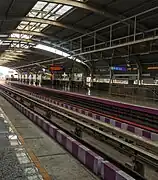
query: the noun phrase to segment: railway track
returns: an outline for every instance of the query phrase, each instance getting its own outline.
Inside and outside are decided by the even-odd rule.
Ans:
[[[115,117],[104,114],[99,113],[95,111],[92,111],[88,109],[86,109],[80,106],[78,106],[64,102],[64,101],[56,99],[55,100],[49,97],[43,96],[34,92],[33,93],[25,90],[21,90],[20,88],[16,88],[16,89],[25,93],[30,94],[41,99],[51,102],[58,105],[63,106],[68,109],[70,109],[74,111],[90,117],[96,120],[104,122],[118,128],[122,129],[126,131],[150,140],[154,141],[158,141],[158,130],[153,128],[150,128],[146,126],[143,126],[139,124],[131,122],[132,121],[123,120],[119,118],[115,118]],[[14,88],[15,90],[15,87]]]
[[[84,95],[80,97],[75,96],[73,93],[67,93],[56,90],[52,90],[47,88],[36,87],[15,83],[10,83],[15,87],[22,88],[28,91],[32,91],[32,90],[38,94],[61,101],[61,99],[64,99],[64,102],[75,106],[80,107],[87,109],[92,112],[96,112],[105,116],[108,118],[112,118],[118,121],[124,122],[150,131],[157,132],[158,134],[158,116],[152,112],[156,111],[157,110],[151,108],[151,110],[147,111],[141,111],[135,110],[128,108],[122,107],[124,108],[119,107],[114,103],[116,102],[111,102],[111,100],[109,104],[106,104],[100,100],[95,101],[90,99],[90,98],[85,97]],[[127,104],[122,103],[124,107]]]
[[[45,118],[50,122],[51,122],[59,127],[60,125],[60,123],[56,123],[51,121],[53,118],[53,116],[55,116],[62,120],[66,123],[71,125],[71,126],[79,128],[81,132],[88,133],[89,135],[94,137],[100,141],[104,141],[106,143],[110,144],[116,148],[123,153],[127,153],[129,157],[133,157],[139,161],[143,163],[147,164],[156,170],[158,169],[158,158],[156,154],[158,154],[158,146],[152,142],[146,141],[142,139],[122,131],[118,129],[105,124],[94,120],[91,118],[89,118],[78,113],[74,113],[74,112],[61,107],[39,99],[24,93],[18,91],[8,87],[2,86],[1,87],[3,91],[1,92],[3,96],[7,96],[14,99],[34,111],[38,114]],[[85,140],[81,136],[76,137],[83,142]],[[99,148],[98,150],[97,147],[92,147],[94,146],[90,145],[89,146],[99,152]],[[112,160],[117,164],[121,164],[115,161],[117,160]],[[69,133],[71,133],[71,129],[70,128]],[[84,143],[88,144],[89,143],[85,142]],[[60,127],[61,128],[64,130],[64,128]],[[65,130],[68,131],[68,129]],[[104,156],[106,156],[105,153]]]

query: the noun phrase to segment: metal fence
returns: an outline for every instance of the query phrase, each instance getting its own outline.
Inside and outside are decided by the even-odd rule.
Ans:
[[[111,85],[111,87],[109,89],[109,95],[118,99],[120,98],[121,100],[123,97],[124,101],[135,103],[142,105],[147,105],[153,107],[158,107],[158,87],[156,86],[133,86],[125,85],[113,84],[115,85]]]

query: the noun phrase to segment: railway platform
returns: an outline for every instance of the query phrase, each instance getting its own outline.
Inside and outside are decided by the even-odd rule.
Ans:
[[[127,97],[129,96],[124,96],[110,95],[107,91],[91,89],[90,88],[86,89],[80,88],[61,88],[53,86],[49,87],[49,88],[63,91],[67,92],[71,92],[85,95],[94,97],[106,99],[120,102],[131,104],[139,106],[145,106],[149,107],[156,108],[158,107],[158,100],[156,101],[149,101],[144,99],[140,100],[137,99],[133,97],[134,98]],[[42,87],[46,87],[48,86],[44,86]]]
[[[2,97],[0,95],[0,163],[1,161],[0,170],[0,179],[3,180],[60,180],[64,179],[77,180],[79,179],[84,180],[99,180],[99,178],[86,168],[78,161],[65,150],[55,141],[51,138],[26,117],[15,108],[7,101]]]
[[[33,153],[32,152],[27,150],[23,142],[23,141],[22,137],[18,135],[14,127],[9,120],[1,108],[0,109],[0,163],[0,179],[3,180],[12,180],[19,179],[28,180],[35,179],[40,180],[49,179],[49,175],[47,173],[44,169],[41,172],[41,168],[37,160],[35,162],[35,157]],[[37,167],[38,164],[38,169]]]
[[[55,114],[54,114],[56,110],[62,112],[60,111],[63,107],[67,108],[68,105],[63,105],[60,103],[55,102],[55,103],[54,105],[47,102],[47,101],[51,102],[49,98],[45,98],[42,101],[43,97],[42,95],[38,96],[37,94],[33,94],[34,91],[29,93],[28,92],[23,90],[21,91],[20,92],[18,88],[16,89],[6,85],[7,86],[1,86],[2,90],[1,94],[5,98],[25,115],[29,119],[40,127],[49,135],[54,138],[57,142],[63,146],[78,159],[87,167],[88,166],[91,170],[100,175],[100,173],[102,177],[104,176],[103,172],[104,172],[110,167],[102,166],[104,162],[107,165],[102,158],[86,148],[83,149],[83,146],[79,143],[73,139],[71,138],[60,130],[60,127],[69,134],[69,130],[74,128],[73,127],[69,128],[66,130],[64,129],[68,127],[68,124],[66,123],[63,124],[62,119],[59,119],[59,115],[55,120]],[[41,140],[41,136],[36,135],[38,136],[29,137],[29,142],[28,139],[28,131],[26,134],[25,129],[27,126],[27,124],[23,125],[25,126],[20,127],[20,132],[27,140],[29,144],[33,145],[36,149],[35,151],[37,151],[37,147],[41,148],[41,144],[40,140]],[[53,111],[54,113],[50,116],[46,116],[49,115],[45,111],[47,107],[44,106],[49,106],[49,111],[51,111],[50,107],[53,107]],[[117,169],[116,171],[112,168],[114,172],[115,176],[120,176],[120,172],[124,172]],[[42,155],[39,156],[40,158],[44,156],[51,156],[49,151],[45,149],[44,147],[44,153],[45,151],[49,154],[43,155],[42,151],[41,150]],[[146,177],[150,177],[146,174],[147,170],[151,168],[145,165],[145,171],[141,173],[146,175],[144,176]],[[97,172],[96,170],[96,166],[91,166],[95,164],[89,163],[89,159],[91,163],[91,161],[93,158],[93,162],[97,162]],[[84,155],[86,159],[84,160],[81,155],[81,148],[84,153]],[[127,135],[127,140],[128,139],[134,136],[133,135],[129,133]],[[56,124],[57,129],[49,123],[51,121],[52,124]],[[155,171],[151,170],[153,172],[149,174],[154,174],[154,177],[156,177]],[[74,148],[74,144],[78,147],[77,154],[76,152],[76,148]],[[68,111],[69,110],[63,110],[64,114],[69,112]],[[100,165],[98,164],[100,161],[103,162],[100,169]],[[126,137],[125,132],[123,132],[123,136],[120,137]],[[63,106],[61,107],[57,106],[57,108],[55,104],[56,104]],[[138,138],[137,136],[136,142],[139,144],[138,142]],[[135,145],[131,147],[131,144],[130,146],[131,148],[135,148]],[[105,171],[101,171],[99,170],[104,169]],[[63,161],[65,161],[65,157],[64,156]],[[142,147],[146,148],[143,144]],[[95,121],[97,125],[99,123]],[[40,145],[37,145],[38,143],[39,141]],[[128,146],[129,148],[129,144],[125,144]],[[132,172],[128,172],[133,175]],[[78,121],[74,120],[72,120],[76,122]],[[152,135],[151,137],[156,137]],[[141,144],[142,142],[143,138],[142,140],[141,138]],[[94,139],[92,143],[93,144],[94,143]],[[125,143],[121,141],[121,143],[123,143],[124,144]],[[82,112],[86,114],[85,112],[81,111]],[[71,116],[73,115],[70,112]],[[76,114],[74,117],[76,117],[77,113]],[[98,119],[98,116],[95,117]],[[88,120],[87,124],[90,121]],[[105,177],[108,174],[106,173]],[[128,175],[123,175],[123,176],[127,176]],[[45,89],[47,88],[43,88],[41,89]],[[76,112],[80,112],[80,111],[76,111]],[[86,120],[86,116],[84,120]],[[55,132],[55,134],[53,133],[51,132]],[[35,140],[33,143],[31,142]],[[126,168],[126,172],[128,171]],[[123,178],[127,179],[127,177]],[[114,132],[113,137],[115,134]],[[135,142],[135,139],[134,141],[131,142]],[[73,176],[71,177],[74,177],[74,173]],[[41,104],[38,103],[41,102]],[[10,114],[9,111],[8,114]],[[43,119],[45,117],[47,118]],[[111,138],[114,139],[114,137]],[[72,167],[72,165],[69,166]],[[54,174],[51,175],[54,176]],[[135,174],[134,177],[136,177]],[[47,117],[49,118],[48,120]],[[89,138],[88,141],[89,143]],[[58,150],[57,153],[58,155]],[[48,158],[47,161],[48,163]],[[122,174],[121,177],[122,178]]]

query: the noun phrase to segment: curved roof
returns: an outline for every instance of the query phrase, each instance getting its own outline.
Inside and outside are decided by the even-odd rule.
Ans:
[[[40,1],[34,0],[0,0],[0,65],[17,68],[28,67],[37,63],[42,64],[52,63],[53,61],[62,63],[72,61],[76,61],[88,67],[95,66],[102,67],[114,64],[118,64],[134,63],[138,65],[143,64],[157,64],[157,60],[155,57],[157,54],[157,41],[158,37],[157,30],[158,23],[157,19],[158,13],[158,0],[116,0],[44,0]],[[38,47],[47,46],[56,49],[56,51],[50,51]],[[62,51],[67,54],[67,56],[57,53],[57,51]],[[148,58],[144,58],[145,55],[148,54]]]

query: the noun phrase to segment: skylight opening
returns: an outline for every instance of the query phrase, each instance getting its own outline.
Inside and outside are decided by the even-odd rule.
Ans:
[[[27,39],[31,39],[32,35],[20,34],[16,33],[12,33],[10,36],[10,37],[15,38]]]
[[[36,17],[41,19],[52,20],[56,20],[66,13],[71,9],[74,7],[66,5],[65,5],[53,3],[49,3],[41,1],[38,1],[35,5],[27,15],[27,17]],[[36,27],[38,26],[34,24],[32,28],[30,28],[28,27],[32,24],[30,22],[25,28],[24,25],[20,26],[20,25],[16,28],[21,30],[23,26],[23,31],[24,30],[29,30],[37,32],[41,32],[42,30],[48,26],[48,24],[44,25],[43,24],[39,27]]]
[[[31,10],[26,16],[29,17],[34,18],[38,18],[45,20],[51,20],[56,21],[73,8],[73,6],[64,5],[60,4],[44,2],[45,1],[38,1]],[[19,30],[29,31],[36,32],[40,32],[44,29],[50,25],[43,23],[31,22],[25,21],[21,21],[19,25],[18,25],[16,29]],[[40,49],[40,44],[36,46],[36,44],[32,43],[19,42],[19,40],[15,41],[0,41],[0,45],[6,46],[10,46],[10,48],[19,48],[28,49],[31,47],[35,47]],[[75,59],[69,54],[64,52],[54,48],[54,49],[50,47],[47,46],[43,46],[42,49],[52,52],[62,56],[67,57],[70,59]],[[13,33],[8,37],[12,38],[23,39],[31,39],[32,37],[32,35]],[[81,61],[77,59],[76,61],[80,62]]]
[[[36,10],[40,10],[48,3],[46,2],[38,1],[32,9]]]
[[[39,44],[35,46],[35,48],[40,49],[51,52],[58,55],[65,57],[69,59],[71,59],[79,63],[83,63],[81,60],[71,56],[71,55],[58,49],[51,47],[40,44]]]
[[[47,7],[43,8],[45,9],[43,10],[48,12],[52,10],[57,4],[53,3],[51,3],[47,5]]]
[[[59,9],[58,13],[60,16],[64,14],[69,11],[72,7],[70,6],[65,6],[67,5],[63,6],[63,7]]]

